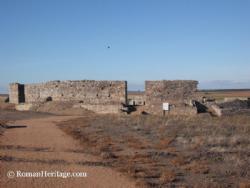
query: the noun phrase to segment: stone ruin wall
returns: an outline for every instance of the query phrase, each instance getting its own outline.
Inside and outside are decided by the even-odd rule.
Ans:
[[[109,104],[120,104],[121,102],[126,103],[126,89],[127,85],[125,81],[100,81],[85,80],[81,81],[54,81],[38,84],[31,84],[25,85],[25,102],[29,103],[36,102],[41,102],[45,101],[48,97],[52,97],[52,101],[79,101],[84,104],[102,105]]]
[[[10,103],[17,104],[19,103],[19,94],[18,90],[19,92],[18,86],[19,88],[19,84],[15,83],[13,83],[9,85],[9,99]]]
[[[190,104],[192,99],[197,99],[198,97],[196,92],[197,90],[198,81],[190,80],[164,80],[160,81],[146,81],[145,84],[145,92],[146,108],[149,113],[160,114],[162,113],[162,103],[167,102],[170,104],[176,106],[170,110],[170,113],[175,114],[182,113],[180,114],[185,114],[189,115],[195,113],[196,115],[196,109],[189,106],[186,104]]]
[[[136,93],[136,92],[134,93],[128,93],[128,104],[131,105],[141,106],[145,105],[145,97],[144,92]]]
[[[97,112],[106,113],[115,113],[120,111],[121,107],[121,103],[127,104],[127,81],[105,81],[83,80],[81,81],[53,81],[44,83],[23,85],[18,83],[10,84],[10,102],[17,104],[22,102],[21,91],[23,88],[23,100],[27,103],[45,102],[49,100],[56,101],[76,101],[76,106]],[[136,100],[140,100],[145,101],[145,105],[143,108],[146,112],[154,114],[162,114],[162,103],[167,102],[176,107],[170,110],[172,114],[186,114],[188,115],[196,113],[196,109],[189,106],[191,100],[197,100],[198,97],[196,92],[198,83],[197,81],[189,80],[164,80],[160,81],[145,81],[145,93],[137,97]]]
[[[44,83],[34,84],[30,84],[24,85],[24,89],[25,103],[29,103],[44,102],[49,100],[56,101],[75,101],[81,104],[82,108],[86,107],[88,109],[98,112],[98,109],[104,110],[106,105],[110,110],[106,111],[118,112],[122,103],[126,103],[127,99],[127,81],[104,81],[84,80],[81,81],[52,81]],[[17,98],[19,92],[17,86],[21,84],[10,84],[10,102],[17,104],[20,102]]]
[[[13,83],[9,85],[9,101],[14,104],[17,104],[21,102],[24,102],[24,92],[19,92],[24,90],[24,85],[22,84],[17,83]]]

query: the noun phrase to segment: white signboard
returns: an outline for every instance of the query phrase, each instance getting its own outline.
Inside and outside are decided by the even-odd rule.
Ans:
[[[168,111],[169,111],[169,103],[163,103],[163,110]]]

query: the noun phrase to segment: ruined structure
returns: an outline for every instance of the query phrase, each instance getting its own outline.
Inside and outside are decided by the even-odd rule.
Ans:
[[[22,102],[24,102],[24,85],[16,83],[13,83],[9,85],[9,102],[14,104],[18,104]],[[23,92],[20,92],[21,91]]]
[[[128,95],[128,104],[130,105],[137,106],[141,106],[145,105],[146,101],[145,103],[145,96],[144,92],[129,92]]]
[[[232,101],[216,103],[217,102],[211,103],[206,103],[206,106],[209,108],[213,115],[218,116],[230,116],[236,114],[250,114],[250,99],[248,98],[243,100],[237,99],[236,99]]]
[[[98,111],[100,109],[104,106],[107,111],[114,112],[118,112],[121,104],[127,102],[127,81],[103,81],[85,80],[80,81],[52,81],[44,83],[34,84],[26,84],[24,85],[17,83],[10,84],[10,90],[9,94],[10,98],[10,103],[18,104],[21,103],[33,103],[51,101],[73,101],[78,102],[81,106],[94,111]]]
[[[157,114],[162,113],[162,107],[163,103],[169,103],[170,105],[170,111],[171,113],[182,114],[196,114],[197,112],[196,108],[192,108],[192,100],[196,99],[197,97],[196,93],[197,89],[198,81],[190,80],[164,80],[160,81],[146,81],[145,84],[145,94],[146,104],[147,108],[146,109],[148,112]]]
[[[171,81],[167,80],[157,81],[145,81],[145,90],[144,94],[140,93],[140,95],[131,95],[130,101],[127,100],[127,81],[105,81],[83,80],[81,81],[53,81],[37,84],[26,84],[24,85],[17,83],[10,84],[10,91],[9,95],[10,99],[10,103],[18,104],[21,103],[28,103],[28,104],[40,102],[53,101],[71,101],[76,102],[76,106],[97,112],[106,113],[115,113],[120,112],[122,103],[124,105],[144,106],[143,108],[146,112],[156,114],[162,114],[162,107],[163,103],[168,102],[171,106],[172,113],[197,113],[196,109],[192,107],[188,108],[188,104],[192,105],[191,100],[196,98],[197,85],[198,81],[186,80],[177,80]]]

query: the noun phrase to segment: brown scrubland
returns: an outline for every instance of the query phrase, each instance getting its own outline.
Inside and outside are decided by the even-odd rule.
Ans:
[[[9,187],[26,187],[30,185],[37,187],[59,187],[65,185],[79,187],[85,186],[90,187],[197,187],[236,187],[245,188],[250,187],[250,113],[218,117],[213,117],[206,113],[195,116],[182,116],[168,115],[164,116],[148,115],[129,115],[123,114],[117,115],[111,114],[99,115],[89,111],[73,112],[70,117],[70,108],[57,104],[53,107],[52,102],[40,107],[42,112],[19,112],[14,110],[14,106],[0,101],[0,146],[1,182],[0,186]],[[90,176],[83,180],[77,179],[64,180],[60,179],[32,179],[9,181],[4,174],[10,169],[20,168],[28,170],[50,169],[87,170]],[[25,128],[13,128],[14,125],[22,126]]]
[[[138,186],[155,187],[236,187],[250,186],[250,172],[250,115],[239,115],[217,118],[208,116],[204,114],[195,117],[175,116],[161,117],[163,116],[140,115],[130,116],[100,115],[91,115],[59,123],[58,126],[81,142],[86,151],[94,155],[101,156],[107,165],[134,178]]]

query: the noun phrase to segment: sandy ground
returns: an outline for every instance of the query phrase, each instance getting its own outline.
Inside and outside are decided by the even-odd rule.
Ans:
[[[1,177],[0,186],[5,188],[14,187],[24,188],[31,187],[89,187],[93,188],[104,187],[112,188],[123,187],[135,187],[135,183],[131,180],[110,168],[106,167],[100,158],[88,154],[84,152],[84,148],[75,140],[66,134],[57,127],[55,123],[73,118],[69,116],[53,116],[55,117],[19,120],[15,121],[12,125],[21,126],[27,126],[11,129],[7,129],[2,137],[0,137],[0,167],[1,165],[0,172]],[[17,171],[26,172],[39,172],[43,171],[43,176],[45,176],[45,172],[83,172],[87,173],[87,177],[70,177],[66,178],[56,177],[16,177]],[[15,172],[15,177],[9,178],[6,174],[11,171]]]

